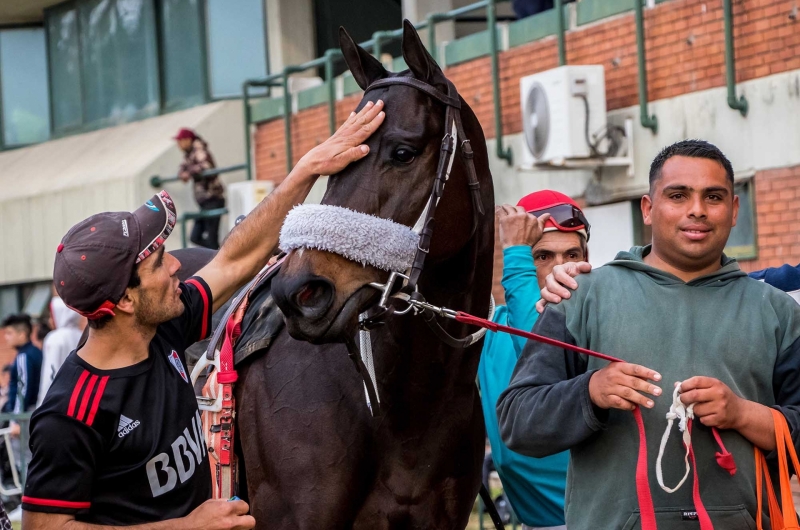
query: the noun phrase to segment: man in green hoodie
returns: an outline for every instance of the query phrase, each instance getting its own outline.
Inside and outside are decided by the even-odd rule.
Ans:
[[[770,406],[785,414],[796,441],[800,432],[800,308],[791,297],[761,282],[752,282],[723,251],[738,212],[738,198],[734,195],[732,165],[718,149],[705,141],[689,140],[665,148],[650,165],[650,193],[641,199],[644,222],[652,227],[652,245],[619,253],[613,262],[577,279],[579,288],[560,304],[547,306],[534,327],[537,333],[622,358],[628,363],[610,363],[552,346],[527,342],[508,388],[499,399],[497,409],[503,440],[512,450],[540,458],[569,448],[571,455],[567,486],[566,523],[570,530],[640,527],[635,478],[639,439],[631,409],[640,406],[647,436],[648,455],[657,455],[674,384],[679,383],[683,404],[694,403],[695,425],[692,438],[702,501],[716,527],[728,530],[751,529],[757,511],[753,446],[768,452],[776,448]],[[697,519],[690,486],[671,494],[650,482],[659,530],[697,529]],[[674,438],[666,447],[663,460],[664,484],[676,485],[684,474],[684,449]],[[733,453],[739,471],[733,476],[717,465],[711,427],[719,428],[724,445]]]

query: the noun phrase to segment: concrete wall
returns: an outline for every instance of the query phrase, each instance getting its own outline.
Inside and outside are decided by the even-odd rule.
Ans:
[[[309,61],[316,57],[316,39],[313,0],[265,0],[267,19],[267,32],[270,73],[280,72],[284,67]]]

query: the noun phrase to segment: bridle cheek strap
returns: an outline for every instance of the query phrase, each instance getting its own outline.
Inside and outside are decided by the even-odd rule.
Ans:
[[[398,85],[405,85],[416,89],[445,105],[445,134],[442,141],[438,166],[431,193],[420,218],[413,228],[420,236],[419,244],[411,267],[408,272],[408,290],[414,295],[418,281],[424,267],[426,256],[430,250],[430,243],[433,235],[435,210],[441,198],[452,167],[455,152],[460,149],[466,170],[473,209],[473,218],[472,233],[477,230],[479,219],[485,213],[480,192],[480,185],[474,166],[474,153],[464,131],[461,115],[461,100],[455,87],[449,80],[443,79],[443,84],[447,85],[447,94],[427,83],[411,77],[392,77],[378,80],[365,89],[365,93],[375,89]]]

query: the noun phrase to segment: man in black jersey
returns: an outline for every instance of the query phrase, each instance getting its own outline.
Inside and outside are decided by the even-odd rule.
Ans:
[[[181,264],[162,247],[174,227],[177,212],[169,195],[162,191],[134,212],[99,213],[72,227],[57,249],[54,271],[55,285],[64,303],[90,319],[87,344],[71,353],[58,373],[44,401],[31,420],[31,460],[23,500],[23,525],[26,530],[77,529],[136,525],[139,530],[248,529],[256,525],[244,501],[211,500],[210,467],[195,396],[186,371],[185,348],[209,335],[212,313],[265,265],[277,244],[280,226],[289,209],[304,200],[319,174],[335,174],[370,151],[362,142],[384,121],[381,101],[352,115],[332,137],[306,154],[282,183],[229,236],[216,257],[194,277],[181,284],[176,276]]]

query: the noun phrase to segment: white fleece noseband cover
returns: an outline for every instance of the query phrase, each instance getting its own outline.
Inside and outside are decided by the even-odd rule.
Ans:
[[[313,204],[297,206],[290,211],[285,220],[281,230],[279,247],[284,251],[306,248],[332,252],[364,265],[370,265],[386,271],[405,271],[411,266],[420,236],[407,226],[385,219],[337,206]]]

